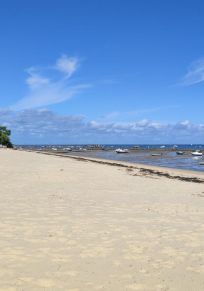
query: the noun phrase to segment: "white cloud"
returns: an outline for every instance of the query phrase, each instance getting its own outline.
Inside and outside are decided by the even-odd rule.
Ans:
[[[74,57],[69,57],[65,55],[63,55],[57,60],[56,65],[56,69],[66,74],[66,77],[70,77],[75,73],[79,66],[79,62],[78,58]]]
[[[192,63],[189,68],[181,83],[182,85],[186,85],[187,86],[196,84],[204,81],[204,58],[202,58]]]
[[[15,104],[10,108],[13,110],[22,110],[34,108],[38,108],[54,104],[63,102],[71,98],[78,93],[83,89],[90,87],[90,84],[82,84],[70,85],[69,80],[68,80],[76,71],[79,65],[79,60],[76,58],[70,58],[64,55],[56,61],[57,66],[47,67],[42,67],[38,68],[36,67],[32,67],[26,70],[28,76],[26,80],[28,87],[28,93]],[[46,76],[43,75],[46,73]]]
[[[165,143],[193,143],[191,142],[203,143],[204,139],[204,124],[195,124],[189,121],[183,121],[176,123],[164,123],[147,120],[147,119],[129,122],[109,122],[87,121],[85,117],[81,116],[59,115],[47,109],[29,109],[31,110],[17,111],[0,110],[0,124],[8,126],[12,131],[12,137],[19,142],[28,142],[32,136],[33,143],[39,141],[43,143],[49,142],[54,143],[84,142],[87,143],[98,141],[102,143],[109,143],[112,141],[120,143],[130,142],[143,143],[154,143],[158,142]]]

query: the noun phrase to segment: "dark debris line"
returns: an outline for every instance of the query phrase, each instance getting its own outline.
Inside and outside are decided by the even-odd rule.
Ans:
[[[140,168],[135,166],[132,166],[114,162],[111,162],[99,160],[95,160],[87,158],[75,156],[66,155],[54,153],[39,151],[34,151],[34,152],[42,154],[50,155],[75,159],[75,160],[87,162],[87,161],[95,163],[107,165],[111,166],[115,166],[130,169],[135,169],[140,171],[140,173],[150,175],[154,175],[171,179],[176,179],[181,181],[199,183],[204,183],[204,179],[202,179],[195,177],[189,177],[176,175],[172,175],[166,172],[163,172],[156,170],[144,168]]]

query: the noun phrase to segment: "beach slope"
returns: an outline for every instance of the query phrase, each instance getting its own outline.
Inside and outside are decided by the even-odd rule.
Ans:
[[[130,167],[113,166],[80,159],[74,159],[28,152],[0,149],[0,156],[0,270],[0,291],[42,291],[47,290],[51,291],[108,290],[112,291],[141,290],[147,291],[172,290],[204,290],[204,183],[196,183],[192,181],[184,181],[135,169]],[[177,170],[174,176],[178,176]],[[180,171],[181,177],[184,172]],[[199,173],[199,178],[203,175]]]

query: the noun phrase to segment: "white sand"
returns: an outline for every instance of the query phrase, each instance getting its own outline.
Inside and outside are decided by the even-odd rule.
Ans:
[[[167,290],[200,291],[204,290],[204,184],[187,182],[154,176],[133,176],[135,171],[129,172],[123,168],[105,165],[34,153],[6,150],[0,150],[0,290],[5,291],[52,291],[104,290],[117,291],[135,290],[154,291]]]

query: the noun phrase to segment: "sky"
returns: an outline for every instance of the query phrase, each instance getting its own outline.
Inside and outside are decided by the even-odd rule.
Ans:
[[[0,6],[0,123],[12,129],[12,141],[16,144],[42,144],[99,143],[105,144],[120,143],[138,144],[143,143],[155,144],[168,143],[204,143],[204,37],[204,2],[200,0],[94,0],[1,0]]]

